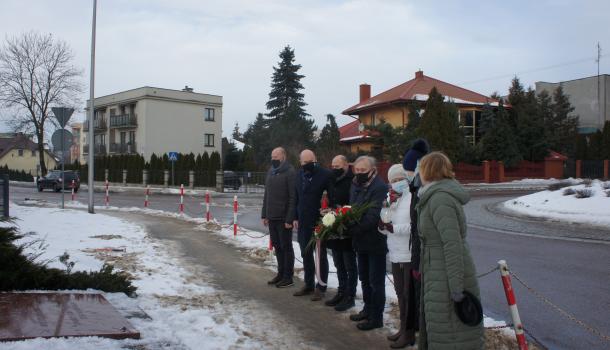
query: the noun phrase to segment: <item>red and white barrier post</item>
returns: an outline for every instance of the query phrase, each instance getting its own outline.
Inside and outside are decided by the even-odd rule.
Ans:
[[[237,222],[238,204],[237,195],[234,196],[233,211],[233,226],[234,236],[238,235],[237,234],[237,229],[238,225]]]
[[[74,201],[75,199],[75,180],[72,180],[71,189],[71,200]]]
[[[146,209],[149,205],[149,201],[150,187],[148,184],[145,191],[145,197],[144,206]]]
[[[505,260],[499,260],[498,263],[500,269],[502,281],[513,323],[517,341],[520,350],[528,350],[528,346],[526,340],[524,332],[524,328],[519,315],[513,288],[512,285],[510,275],[510,271]]]
[[[182,183],[180,186],[180,199],[179,212],[181,215],[184,214],[184,187]]]
[[[208,190],[206,190],[205,198],[206,216],[206,222],[209,222],[210,220],[210,194]]]
[[[109,183],[107,179],[105,182],[105,206],[108,207],[109,205]]]

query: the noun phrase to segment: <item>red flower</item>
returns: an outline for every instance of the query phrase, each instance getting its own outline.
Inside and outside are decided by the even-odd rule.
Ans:
[[[344,215],[345,215],[352,210],[351,209],[351,208],[346,207],[342,207],[341,209],[341,213]]]
[[[321,231],[321,227],[318,225],[317,224],[314,228],[315,233],[319,234]]]

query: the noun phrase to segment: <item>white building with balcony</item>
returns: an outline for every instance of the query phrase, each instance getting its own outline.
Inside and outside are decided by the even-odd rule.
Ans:
[[[148,161],[152,154],[161,155],[171,152],[202,154],[206,152],[210,154],[215,151],[221,154],[222,122],[222,96],[213,95],[193,92],[193,89],[186,87],[182,90],[175,90],[151,87],[139,88],[96,98],[94,105],[94,149],[95,155],[141,154]],[[86,157],[91,149],[88,135],[89,125],[87,119],[82,126],[86,135],[82,153]],[[89,108],[89,101],[87,101],[87,112]]]

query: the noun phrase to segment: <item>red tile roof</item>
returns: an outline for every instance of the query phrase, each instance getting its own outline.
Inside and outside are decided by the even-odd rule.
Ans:
[[[498,101],[489,97],[445,82],[429,77],[419,71],[415,73],[415,78],[381,93],[359,103],[349,108],[341,113],[348,115],[356,114],[362,111],[380,106],[398,102],[404,102],[416,100],[425,101],[431,89],[434,87],[445,97],[460,105],[479,105],[487,103],[497,103]]]
[[[340,139],[349,138],[357,136],[360,136],[359,127],[360,123],[358,119],[340,127],[339,129],[340,135]]]

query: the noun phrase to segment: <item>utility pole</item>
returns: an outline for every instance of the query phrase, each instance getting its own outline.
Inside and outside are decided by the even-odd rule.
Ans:
[[[94,107],[94,88],[95,48],[96,26],[96,14],[97,0],[93,0],[92,32],[91,47],[90,85],[90,94],[89,117],[88,121],[89,127],[89,144],[88,167],[88,212],[94,214],[94,154],[95,150],[94,129],[94,118],[95,114]]]
[[[601,105],[600,84],[600,67],[601,51],[601,47],[598,41],[597,46],[597,56],[596,60],[597,66],[597,89],[598,111],[598,125],[602,128],[603,128],[602,123],[602,114]],[[606,93],[606,91],[603,92]],[[605,105],[604,108],[605,110]]]

